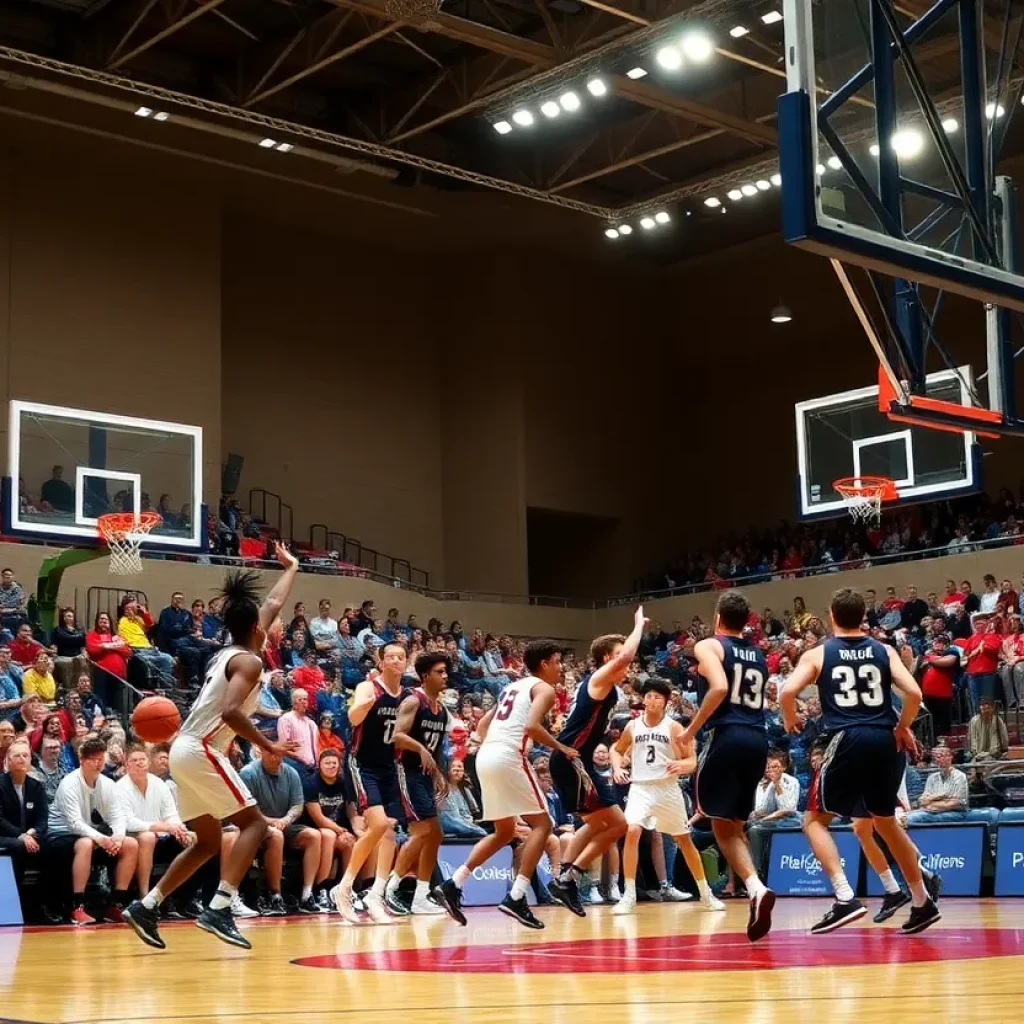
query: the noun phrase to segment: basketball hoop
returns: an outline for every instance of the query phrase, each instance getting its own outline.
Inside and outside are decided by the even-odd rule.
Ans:
[[[142,572],[142,565],[140,555],[140,545],[152,530],[162,522],[162,517],[155,512],[145,511],[137,514],[133,512],[108,514],[98,517],[97,526],[99,535],[108,545],[110,552],[109,570],[111,574],[122,575],[138,574]]]
[[[841,495],[854,522],[869,524],[877,524],[881,517],[881,507],[883,502],[896,500],[899,496],[894,481],[888,478],[875,476],[845,477],[834,481],[832,488]]]

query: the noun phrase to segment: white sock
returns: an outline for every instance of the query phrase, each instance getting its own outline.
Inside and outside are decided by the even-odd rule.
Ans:
[[[912,898],[912,905],[915,907],[923,907],[929,899],[923,880],[915,884],[910,885],[910,889]]]
[[[696,882],[699,893],[699,898],[702,900],[707,900],[710,895],[710,890],[706,878],[696,879]]]
[[[312,885],[303,885],[302,890],[301,898],[303,901],[311,897],[312,893]]]
[[[141,901],[143,905],[148,909],[157,909],[163,901],[163,896],[158,887],[154,887],[149,893],[145,895]]]
[[[900,892],[900,887],[891,869],[887,869],[885,872],[878,874],[886,894],[894,894]]]
[[[634,879],[624,881],[623,893],[625,897],[636,900],[636,880]]]
[[[209,905],[209,909],[214,910],[226,909],[230,907],[233,898],[238,892],[237,887],[221,880],[217,891]]]
[[[372,887],[372,893],[379,897],[384,897],[387,881],[385,878],[375,878]]]
[[[763,892],[767,890],[767,888],[756,873],[743,880],[748,895],[751,899],[755,898]]]
[[[398,888],[402,880],[402,879],[396,872],[392,871],[386,883],[386,892],[389,894],[393,894]]]
[[[837,901],[844,903],[854,900],[854,893],[843,870],[830,878],[836,897]]]
[[[529,884],[529,878],[519,873],[515,878],[510,893],[510,897],[514,900],[522,899],[525,895]]]
[[[420,901],[425,900],[429,892],[429,882],[417,881],[414,898],[415,900]]]
[[[456,886],[461,890],[472,872],[464,865],[462,865],[457,868],[453,874],[452,879]]]

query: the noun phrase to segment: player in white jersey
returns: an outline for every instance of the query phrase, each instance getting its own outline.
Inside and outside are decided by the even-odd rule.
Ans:
[[[162,949],[166,946],[158,931],[159,905],[221,849],[223,818],[237,826],[240,832],[229,857],[223,863],[218,891],[196,922],[198,926],[231,944],[248,949],[252,944],[236,929],[230,908],[238,887],[266,835],[268,823],[225,754],[237,734],[266,751],[281,756],[293,753],[296,745],[270,742],[249,720],[258,703],[263,665],[261,655],[268,630],[286,601],[298,569],[298,561],[279,543],[275,552],[285,571],[260,606],[257,572],[230,572],[222,589],[222,616],[232,643],[212,658],[202,690],[171,748],[169,766],[177,788],[181,816],[198,840],[177,856],[154,889],[125,909],[123,918],[149,946]]]
[[[724,910],[726,906],[712,894],[707,882],[701,858],[691,838],[686,805],[678,780],[679,776],[692,774],[697,764],[693,742],[683,741],[684,728],[665,714],[672,688],[663,680],[651,677],[643,687],[644,714],[630,721],[611,751],[614,781],[620,785],[630,784],[625,813],[628,829],[623,852],[624,889],[622,898],[613,910],[613,915],[633,914],[636,904],[636,881],[639,843],[643,829],[653,829],[673,837],[698,887],[701,905],[708,910]],[[631,771],[625,768],[625,759],[631,751]]]
[[[476,770],[481,789],[484,819],[492,822],[495,832],[476,843],[463,865],[456,869],[452,877],[433,889],[433,897],[463,926],[467,921],[461,907],[461,889],[472,872],[515,839],[517,817],[529,824],[531,832],[524,842],[519,870],[511,889],[498,909],[529,927],[538,929],[545,927],[532,913],[525,898],[528,885],[543,853],[552,825],[547,804],[526,754],[528,738],[562,753],[569,758],[577,758],[577,752],[556,740],[541,723],[555,702],[555,686],[562,678],[561,649],[551,641],[541,640],[528,643],[523,658],[530,677],[508,683],[492,709],[482,718],[477,730],[484,740],[476,757]]]

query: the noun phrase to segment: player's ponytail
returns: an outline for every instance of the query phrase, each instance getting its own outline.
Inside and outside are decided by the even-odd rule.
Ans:
[[[228,572],[218,596],[222,600],[221,617],[234,643],[248,646],[252,632],[259,620],[259,609],[261,594],[259,583],[260,577],[258,572],[251,570],[233,570]]]

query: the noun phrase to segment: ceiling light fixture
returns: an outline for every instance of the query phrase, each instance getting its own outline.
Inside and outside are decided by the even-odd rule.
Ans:
[[[781,174],[775,173],[769,178],[771,185],[776,187],[780,187],[782,183],[782,179]]]
[[[606,237],[610,239],[615,239],[619,238],[620,234],[618,230],[613,227],[609,227],[604,232]]]
[[[914,129],[902,129],[893,134],[891,141],[892,148],[897,155],[904,158],[912,158],[918,155],[924,147],[924,138],[921,132]]]
[[[655,219],[649,217],[643,217],[640,221],[640,226],[646,230],[652,230],[656,225]]]
[[[704,205],[710,208],[717,208],[721,206],[721,200],[716,197],[709,197],[704,200]]]
[[[552,100],[550,100],[543,103],[540,109],[542,114],[546,117],[552,119],[558,117],[561,112],[561,108],[558,103]]]
[[[833,170],[838,170],[842,168],[842,162],[838,156],[832,155],[827,161],[827,166]]]
[[[578,111],[581,105],[581,101],[575,92],[570,91],[563,94],[559,100],[560,105],[564,111],[572,113]]]
[[[756,188],[761,191],[766,191],[770,190],[771,186],[770,181],[762,179],[755,182]]]
[[[658,50],[656,54],[656,60],[660,66],[669,71],[675,71],[681,69],[683,62],[683,58],[678,48],[673,46],[667,46]]]
[[[738,25],[729,30],[730,37],[737,38],[741,38],[749,33],[749,29],[742,25]]]
[[[626,73],[627,77],[633,80],[636,80],[645,77],[648,73],[643,67],[634,67]]]
[[[744,196],[751,197],[757,194],[757,190],[755,186],[751,184],[745,184],[741,186],[741,191]]]
[[[149,107],[141,106],[134,111],[135,116],[143,118],[148,118],[153,114],[153,110]]]
[[[496,132],[501,135],[506,135],[512,131],[512,126],[506,119],[493,123],[493,127]]]
[[[620,234],[628,236],[632,233],[633,229],[630,224],[621,224],[618,229]]]
[[[781,303],[772,309],[770,318],[772,323],[779,324],[783,324],[791,322],[793,318],[790,309]]]
[[[532,125],[534,122],[534,118],[531,112],[525,109],[521,109],[514,112],[512,116],[513,121],[521,126],[526,127]]]
[[[994,103],[988,103],[985,112],[987,118],[990,120],[994,118],[998,119],[1003,117],[1005,114],[1005,108],[1001,105]]]
[[[659,224],[666,224],[670,222],[670,215],[665,211],[658,211],[655,215],[655,221]]]
[[[168,112],[162,111],[157,111],[154,115],[154,120],[160,122],[166,122],[170,116]]]
[[[276,146],[276,150],[280,152],[285,153],[291,152],[294,148],[293,144],[285,142]]]
[[[783,14],[774,10],[768,12],[761,17],[762,22],[766,25],[771,25],[779,22],[783,20]]]
[[[743,192],[739,189],[731,189],[727,194],[729,199],[733,201],[740,201],[743,197]]]
[[[878,157],[880,154],[880,148],[878,144],[874,142],[869,148],[869,153],[874,157]]]
[[[954,118],[947,118],[942,121],[942,127],[945,133],[948,134],[955,133],[959,128],[959,122]]]
[[[608,92],[607,87],[603,80],[599,78],[594,78],[587,82],[587,89],[594,97],[603,97]]]
[[[276,140],[269,138],[263,138],[259,143],[260,148],[269,149],[275,148],[278,144]]]
[[[701,32],[690,32],[683,37],[680,44],[683,52],[689,59],[697,63],[704,63],[714,54],[714,44],[709,36]]]

